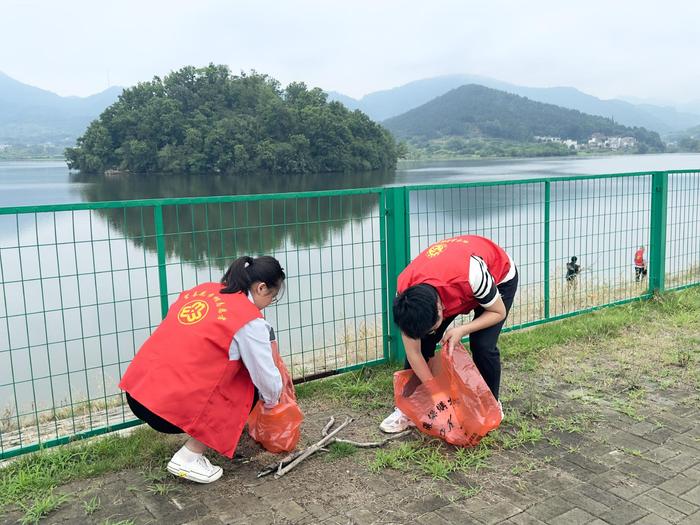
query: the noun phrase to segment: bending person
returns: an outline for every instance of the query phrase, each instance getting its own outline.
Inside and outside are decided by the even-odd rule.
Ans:
[[[394,319],[401,331],[407,357],[404,368],[412,368],[418,379],[424,383],[434,378],[426,361],[434,356],[437,344],[442,341],[443,345],[455,345],[469,334],[470,348],[476,366],[496,399],[498,399],[501,373],[500,353],[496,343],[513,302],[518,282],[518,272],[510,256],[490,239],[473,235],[464,235],[435,243],[416,257],[398,277],[398,292],[393,307]],[[400,432],[413,424],[397,407],[380,425],[381,430],[391,433]],[[473,321],[447,329],[457,315],[474,312]]]

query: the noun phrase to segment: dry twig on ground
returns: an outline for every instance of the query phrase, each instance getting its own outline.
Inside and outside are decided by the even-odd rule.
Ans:
[[[387,442],[395,440],[409,435],[412,431],[411,429],[386,437],[379,441],[371,442],[361,442],[334,437],[352,421],[352,418],[346,418],[344,422],[332,431],[330,431],[335,422],[335,418],[331,416],[328,422],[323,428],[321,432],[322,436],[321,440],[305,449],[291,453],[280,461],[273,464],[268,465],[257,474],[258,478],[268,475],[274,472],[275,478],[279,478],[291,470],[305,459],[310,456],[319,451],[328,451],[327,446],[334,442],[349,444],[359,448],[371,448],[384,446]]]

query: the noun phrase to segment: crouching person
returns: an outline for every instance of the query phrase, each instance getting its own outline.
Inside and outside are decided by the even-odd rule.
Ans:
[[[204,283],[181,293],[162,322],[139,350],[127,369],[119,385],[125,393],[133,414],[159,432],[172,434],[185,433],[190,437],[174,455],[167,466],[168,471],[177,476],[200,483],[210,483],[222,477],[223,469],[210,463],[203,453],[210,448],[229,458],[233,456],[255,398],[259,393],[268,408],[277,404],[282,390],[282,378],[274,363],[270,341],[274,337],[272,328],[264,319],[261,311],[275,301],[284,284],[285,274],[278,261],[269,255],[255,258],[245,256],[235,260],[224,274],[221,283]]]

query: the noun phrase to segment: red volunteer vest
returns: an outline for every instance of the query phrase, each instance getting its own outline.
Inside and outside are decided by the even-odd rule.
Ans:
[[[222,285],[215,283],[205,283],[182,293],[169,309],[167,316],[139,350],[125,372],[119,387],[151,411],[211,448],[228,457],[233,456],[252,404],[254,388],[248,372],[240,360],[229,360],[229,348],[235,332],[252,320],[263,316],[258,309],[243,293],[219,294]]]
[[[436,288],[444,307],[443,316],[448,317],[454,315],[468,313],[478,306],[469,282],[470,256],[475,255],[483,259],[497,284],[507,275],[510,268],[509,258],[505,251],[489,239],[473,235],[464,235],[437,242],[419,254],[404,270],[399,276],[397,286],[399,294],[407,288],[419,284],[429,284]]]
[[[644,265],[644,261],[643,250],[636,250],[634,258],[634,262],[635,266],[639,267],[643,267]]]

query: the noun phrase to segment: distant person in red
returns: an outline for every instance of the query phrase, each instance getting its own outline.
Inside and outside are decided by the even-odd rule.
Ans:
[[[644,247],[640,246],[635,253],[634,258],[635,281],[639,282],[647,276],[647,263],[644,257]]]
[[[398,278],[398,293],[393,302],[393,317],[401,332],[406,354],[404,369],[411,369],[423,384],[434,378],[427,362],[435,354],[437,343],[452,347],[468,335],[471,353],[475,364],[494,396],[498,401],[501,372],[500,354],[496,343],[513,302],[518,283],[518,272],[510,256],[497,244],[486,238],[474,235],[464,235],[437,242],[421,253],[405,268]],[[389,433],[400,432],[414,423],[397,407],[380,425],[380,429]],[[460,326],[448,327],[458,315],[474,312],[473,320]]]
[[[282,378],[273,358],[271,341],[275,333],[260,311],[275,301],[283,286],[285,274],[278,261],[269,255],[255,258],[246,256],[235,259],[219,282],[204,283],[183,292],[171,306],[166,317],[141,347],[128,367],[119,385],[126,393],[127,401],[134,415],[159,432],[173,434],[186,433],[190,439],[174,454],[166,469],[176,476],[200,483],[209,483],[221,478],[222,467],[212,465],[203,454],[208,447],[228,457],[232,457],[257,395],[261,396],[267,409],[277,405],[283,388]]]

